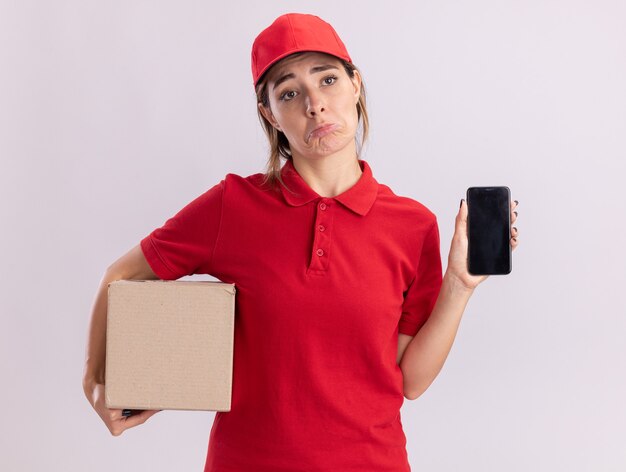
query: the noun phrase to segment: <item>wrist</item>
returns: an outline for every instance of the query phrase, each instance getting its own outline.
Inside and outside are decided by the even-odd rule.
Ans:
[[[83,388],[86,392],[91,392],[97,384],[104,384],[104,377],[103,373],[99,372],[94,372],[86,370],[83,376],[82,382]]]
[[[475,287],[470,287],[465,284],[458,276],[453,273],[446,270],[446,271],[443,277],[443,282],[442,284],[446,286],[447,291],[454,295],[463,296],[469,298],[473,293]]]

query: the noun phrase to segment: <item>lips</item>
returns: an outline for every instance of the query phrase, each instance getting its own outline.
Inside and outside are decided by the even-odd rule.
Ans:
[[[313,130],[309,135],[309,140],[314,138],[321,137],[333,131],[338,128],[338,125],[334,123],[323,123]]]

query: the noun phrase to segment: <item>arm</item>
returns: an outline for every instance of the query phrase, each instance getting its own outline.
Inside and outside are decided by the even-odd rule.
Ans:
[[[401,359],[400,365],[404,378],[404,392],[407,399],[413,400],[419,397],[429,386],[439,373],[451,349],[454,340],[466,305],[473,291],[461,286],[446,272],[440,292],[430,317],[418,332],[410,341]]]
[[[403,356],[404,353],[408,345],[413,338],[414,337],[403,333],[399,333],[398,336],[398,350],[397,359],[396,363],[399,365]]]
[[[488,276],[473,276],[467,272],[467,206],[463,200],[456,219],[455,230],[448,259],[448,265],[437,300],[427,321],[409,342],[399,363],[404,376],[404,393],[406,398],[413,400],[419,397],[430,385],[439,373],[450,351],[466,306],[475,288]],[[513,226],[511,245],[513,251],[517,246],[517,229]],[[514,201],[511,206],[511,224],[517,219],[517,213],[512,210],[518,205]]]
[[[105,364],[107,309],[108,283],[117,280],[140,279],[145,280],[158,278],[147,262],[139,245],[137,245],[108,268],[102,278],[92,308],[92,312],[89,326],[83,375],[83,390],[89,402],[99,415],[113,436],[119,436],[124,430],[144,422],[157,411],[145,411],[127,418],[122,416],[122,409],[106,409],[104,394]]]

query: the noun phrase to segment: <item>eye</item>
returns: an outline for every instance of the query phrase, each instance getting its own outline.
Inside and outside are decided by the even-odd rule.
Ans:
[[[296,92],[292,90],[289,90],[284,92],[279,95],[279,100],[282,101],[289,101],[296,97],[295,96]],[[330,75],[323,78],[322,81],[325,85],[333,85],[336,80],[338,80],[338,77],[334,75]]]
[[[293,91],[287,91],[285,92],[284,92],[279,96],[279,100],[286,101],[288,101],[292,99],[296,95],[290,95],[296,93]]]

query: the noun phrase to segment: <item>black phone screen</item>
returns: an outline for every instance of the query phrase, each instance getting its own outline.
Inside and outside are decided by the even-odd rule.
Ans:
[[[472,187],[467,190],[468,220],[468,271],[475,275],[486,275],[507,274],[511,272],[510,219],[510,192],[509,187]]]

